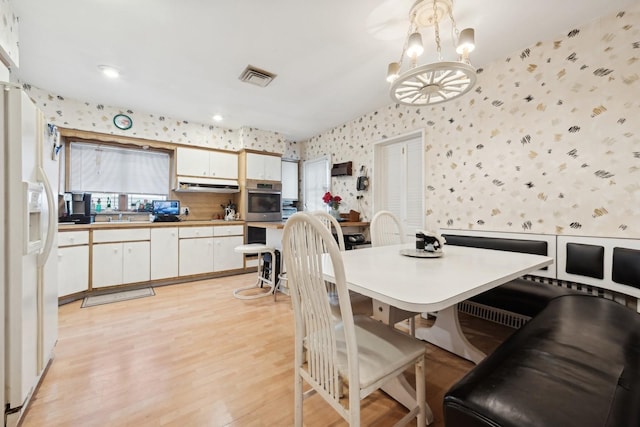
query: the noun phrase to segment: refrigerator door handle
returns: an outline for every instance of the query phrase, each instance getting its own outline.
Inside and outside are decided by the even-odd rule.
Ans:
[[[45,236],[45,242],[42,250],[37,259],[37,263],[39,267],[44,266],[51,252],[54,239],[53,233],[55,232],[57,219],[54,214],[55,208],[53,198],[53,194],[50,183],[42,166],[38,166],[38,173],[46,194],[47,201],[48,217],[47,235]]]

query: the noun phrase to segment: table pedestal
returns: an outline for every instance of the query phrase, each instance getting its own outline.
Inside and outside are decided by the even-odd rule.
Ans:
[[[426,341],[477,364],[487,356],[467,340],[462,331],[460,325],[458,315],[457,305],[453,305],[445,309],[438,311],[436,320],[431,327],[422,327],[416,328],[415,336],[420,339]]]

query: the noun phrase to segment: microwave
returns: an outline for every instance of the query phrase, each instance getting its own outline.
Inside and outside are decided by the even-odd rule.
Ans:
[[[261,182],[247,181],[244,204],[244,217],[246,221],[282,221],[282,210],[281,187],[281,183],[265,183]]]

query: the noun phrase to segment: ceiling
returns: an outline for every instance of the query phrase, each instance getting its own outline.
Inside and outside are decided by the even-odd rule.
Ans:
[[[408,24],[407,14],[414,0],[134,0],[10,0],[20,20],[20,80],[51,92],[69,98],[230,128],[245,126],[278,132],[292,140],[303,140],[391,103],[385,78],[387,64],[399,58]],[[638,0],[454,0],[454,17],[460,30],[467,27],[475,28],[477,46],[471,57],[473,66],[481,67],[540,41],[563,35],[574,27],[627,8]],[[277,74],[275,80],[265,88],[241,82],[238,77],[248,64]],[[451,27],[448,21],[441,25],[444,59],[452,59]],[[107,80],[97,69],[102,64],[114,66],[122,72],[118,80]],[[425,56],[430,63],[436,60],[433,36],[424,32]],[[216,125],[212,119],[213,114],[222,114],[226,120]]]

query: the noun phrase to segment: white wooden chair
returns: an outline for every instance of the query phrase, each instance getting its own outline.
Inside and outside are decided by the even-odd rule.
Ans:
[[[337,220],[329,214],[323,211],[315,211],[310,213],[316,218],[331,232],[335,230],[337,240],[340,252],[345,251],[345,246],[342,228]],[[349,291],[351,302],[352,311],[354,315],[364,315],[369,316],[373,315],[373,300],[370,298],[353,291]],[[337,303],[337,296],[334,284],[328,284],[330,291],[329,296],[334,315],[341,316],[339,306]]]
[[[405,243],[402,226],[399,220],[392,212],[383,210],[376,213],[373,218],[370,225],[371,242],[373,247],[391,245]]]
[[[344,236],[342,230],[342,228],[337,220],[332,216],[326,212],[322,211],[314,211],[310,213],[319,220],[330,232],[335,230],[338,245],[341,252],[345,250]]]
[[[313,216],[301,212],[290,217],[286,224],[282,243],[295,318],[295,427],[303,426],[303,400],[317,392],[352,426],[360,426],[360,401],[411,366],[415,364],[416,376],[416,405],[397,425],[405,425],[417,416],[417,424],[422,427],[426,423],[425,378],[424,370],[425,348],[423,343],[366,316],[352,316],[350,300],[340,251],[331,233]],[[333,266],[342,319],[337,319],[332,315],[323,274],[323,256],[326,252]],[[303,381],[308,383],[312,388],[303,392]]]
[[[405,242],[402,225],[397,217],[391,211],[379,211],[374,216],[370,224],[370,231],[372,247],[400,244]],[[415,336],[415,316],[421,313],[411,312],[393,307],[389,307],[389,317],[388,321],[391,326],[408,318],[409,322],[410,335]]]

